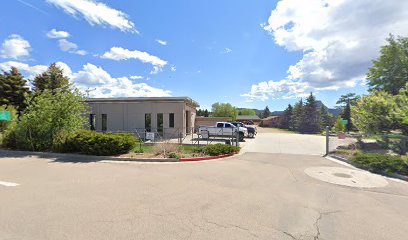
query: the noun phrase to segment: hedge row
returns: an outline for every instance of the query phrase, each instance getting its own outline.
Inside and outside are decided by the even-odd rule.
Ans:
[[[212,144],[214,145],[209,145],[202,147],[194,149],[194,152],[198,153],[202,153],[206,155],[215,156],[226,154],[231,154],[237,152],[239,152],[240,148],[239,147],[225,144]]]
[[[132,134],[128,133],[102,133],[93,131],[85,130],[81,130],[73,133],[63,131],[58,134],[54,139],[53,144],[53,150],[59,152],[77,152],[85,154],[106,156],[109,155],[115,155],[127,153],[133,149],[137,144],[137,140]]]
[[[408,175],[408,159],[397,155],[395,156],[391,155],[379,154],[358,154],[350,159],[357,167],[373,172],[378,173],[396,173],[404,175]]]

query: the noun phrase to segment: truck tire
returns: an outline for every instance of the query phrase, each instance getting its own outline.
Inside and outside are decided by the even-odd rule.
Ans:
[[[244,141],[244,133],[243,132],[239,132],[239,140],[240,142]]]
[[[254,133],[250,132],[252,133],[248,133],[248,137],[250,138],[254,138]]]

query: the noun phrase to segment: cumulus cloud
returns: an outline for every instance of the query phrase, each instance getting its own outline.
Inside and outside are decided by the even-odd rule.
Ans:
[[[25,57],[30,55],[31,48],[30,43],[19,35],[15,34],[11,34],[13,35],[8,36],[8,38],[4,40],[0,49],[0,57],[7,58],[17,59],[21,57]]]
[[[0,70],[4,71],[8,71],[12,68],[10,67],[15,67],[19,70],[25,73],[28,77],[29,78],[33,78],[34,76],[39,74],[47,70],[47,66],[43,65],[35,65],[31,66],[25,63],[14,61],[9,61],[1,63],[0,64]]]
[[[101,57],[106,59],[110,59],[118,61],[121,60],[136,59],[141,61],[145,63],[149,63],[153,65],[153,70],[149,73],[151,74],[155,74],[162,70],[162,69],[167,63],[168,62],[157,57],[149,54],[149,53],[136,50],[129,50],[124,48],[118,47],[112,47],[109,51],[105,52]]]
[[[83,66],[83,69],[75,73],[73,73],[71,77],[76,86],[83,90],[90,89],[94,90],[90,92],[90,97],[138,97],[169,96],[171,95],[171,91],[161,89],[152,87],[145,83],[133,83],[130,79],[126,77],[114,78],[110,74],[100,67],[97,66],[90,63],[88,63]]]
[[[49,38],[55,39],[62,38],[67,38],[71,35],[68,32],[64,31],[57,31],[56,29],[52,29],[45,35]]]
[[[173,73],[174,72],[178,70],[177,69],[175,65],[172,65],[170,69]]]
[[[158,39],[156,39],[156,42],[160,44],[161,45],[165,45],[163,46],[167,45],[167,41],[162,40]]]
[[[83,65],[82,69],[74,73],[71,68],[64,62],[58,62],[55,64],[62,69],[64,74],[70,78],[72,83],[74,83],[77,88],[84,92],[90,89],[89,96],[92,97],[152,97],[171,96],[171,91],[153,87],[145,83],[133,83],[131,79],[140,79],[139,76],[131,76],[130,79],[126,77],[119,77],[117,78],[113,77],[106,71],[102,68],[90,63]],[[39,65],[31,66],[25,63],[14,61],[9,61],[7,62],[0,63],[0,70],[9,71],[12,65],[23,72],[28,78],[32,78],[36,75],[41,73],[47,70],[48,66],[44,65]]]
[[[284,80],[286,86],[289,81],[294,86],[300,86],[289,93],[290,97],[305,91],[315,91],[348,87],[353,87],[360,81],[364,80],[367,70],[371,65],[371,61],[377,57],[380,47],[385,44],[385,40],[388,34],[403,35],[408,35],[408,1],[358,0],[310,0],[306,1],[290,0],[283,0],[278,2],[277,6],[272,12],[267,23],[261,26],[272,35],[276,44],[283,47],[289,51],[303,51],[303,57],[295,64],[289,67],[287,76]],[[253,84],[250,93],[243,94],[250,99],[264,99],[268,96],[274,97],[278,93],[274,92],[275,86],[283,81],[270,84],[271,80],[265,90],[265,83]],[[281,96],[287,96],[284,92]]]
[[[48,3],[52,4],[57,7],[62,9],[68,14],[75,17],[82,16],[89,24],[94,25],[98,25],[109,26],[112,28],[116,28],[124,32],[132,32],[139,33],[135,28],[134,23],[129,20],[126,14],[103,3],[93,0],[47,0]]]
[[[72,53],[80,55],[85,55],[88,53],[84,50],[78,49],[78,45],[65,39],[59,39],[58,41],[60,49],[63,51]]]

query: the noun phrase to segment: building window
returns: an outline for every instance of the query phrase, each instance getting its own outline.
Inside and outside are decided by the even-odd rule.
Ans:
[[[174,128],[174,113],[170,113],[169,116],[169,128]]]
[[[101,114],[102,118],[102,129],[100,129],[104,132],[107,131],[107,114]]]
[[[145,128],[147,132],[151,132],[151,114],[149,113],[147,114],[145,114]]]
[[[163,113],[158,113],[157,116],[157,128],[159,133],[163,133]]]
[[[92,131],[96,130],[96,115],[94,114],[90,114],[89,121],[90,126],[90,130],[92,130]]]

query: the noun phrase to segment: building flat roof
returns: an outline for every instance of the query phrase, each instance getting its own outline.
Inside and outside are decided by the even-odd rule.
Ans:
[[[195,101],[189,97],[118,97],[116,98],[88,98],[84,101],[87,102],[91,103],[104,102],[141,102],[145,101],[156,102],[154,101],[161,102],[178,102],[182,101],[193,105],[196,107],[200,107],[199,106],[198,102]]]

